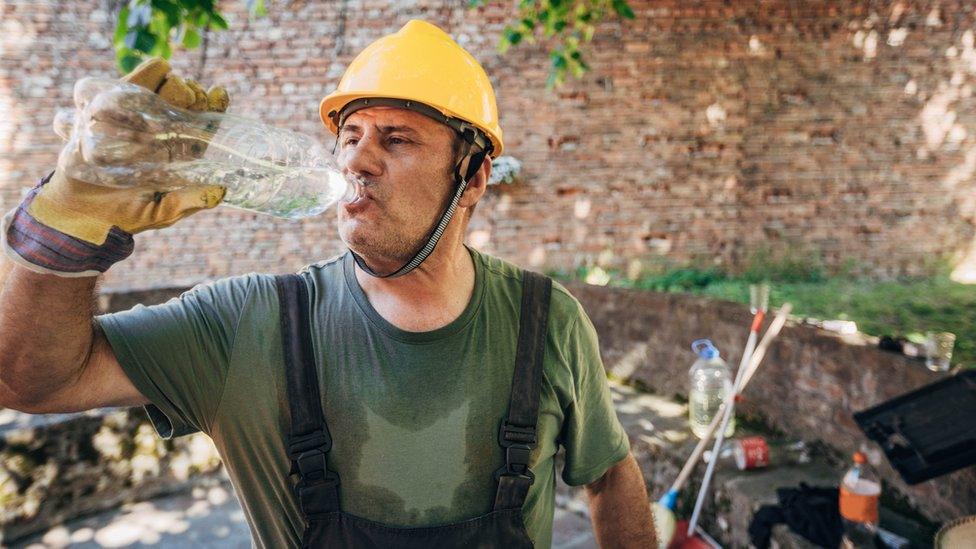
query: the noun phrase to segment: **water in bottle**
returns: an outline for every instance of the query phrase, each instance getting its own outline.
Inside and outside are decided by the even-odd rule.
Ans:
[[[704,437],[712,420],[718,412],[722,404],[733,392],[733,383],[731,373],[728,366],[720,356],[718,349],[707,339],[694,341],[692,348],[699,357],[689,371],[690,382],[689,401],[689,418],[692,432],[700,438]],[[735,428],[735,419],[733,414],[725,431],[725,437],[731,437]]]
[[[878,507],[881,489],[880,479],[867,462],[866,454],[857,451],[853,456],[853,464],[846,472],[841,482],[839,500],[839,508],[844,528],[844,536],[842,546],[846,548],[873,548],[877,546],[875,539],[878,532]]]
[[[156,94],[136,85],[110,79],[84,78],[75,85],[75,109],[60,110],[55,120],[55,131],[68,142],[59,159],[58,168],[71,178],[94,184],[115,187],[144,187],[153,191],[164,192],[192,185],[216,185],[226,188],[223,204],[293,219],[320,214],[340,200],[350,200],[355,195],[355,186],[346,180],[332,155],[314,137],[225,113],[191,111],[174,107]]]

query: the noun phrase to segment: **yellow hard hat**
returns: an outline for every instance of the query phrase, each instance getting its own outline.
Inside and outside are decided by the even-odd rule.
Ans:
[[[322,100],[320,106],[321,119],[333,134],[337,134],[341,117],[347,116],[354,109],[377,105],[391,105],[416,110],[447,124],[463,134],[471,125],[486,137],[492,145],[491,157],[502,155],[503,142],[494,92],[486,73],[475,58],[438,27],[420,20],[411,20],[397,32],[378,39],[361,52],[347,68],[336,90]]]

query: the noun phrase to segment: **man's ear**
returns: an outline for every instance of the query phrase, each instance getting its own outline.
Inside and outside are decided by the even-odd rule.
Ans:
[[[467,186],[458,203],[458,207],[473,207],[480,199],[484,195],[491,172],[491,158],[487,155],[483,161],[481,166],[469,180]]]

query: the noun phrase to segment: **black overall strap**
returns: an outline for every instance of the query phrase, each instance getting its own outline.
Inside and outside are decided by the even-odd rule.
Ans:
[[[275,277],[280,307],[280,317],[288,399],[291,416],[291,425],[287,440],[287,450],[292,463],[292,473],[299,476],[295,489],[305,520],[339,509],[338,491],[339,477],[327,468],[326,456],[333,444],[323,414],[311,337],[309,314],[310,303],[307,286],[301,275],[289,274]]]
[[[534,481],[534,475],[529,468],[529,457],[537,442],[536,427],[538,415],[543,362],[547,331],[548,313],[552,282],[550,278],[528,271],[523,271],[522,296],[516,359],[507,418],[502,421],[499,431],[499,443],[505,450],[506,465],[496,471],[494,476],[498,484],[494,506],[495,510],[521,508],[531,485]]]

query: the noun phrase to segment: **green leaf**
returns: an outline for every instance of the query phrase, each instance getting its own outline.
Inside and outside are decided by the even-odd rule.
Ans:
[[[511,29],[507,29],[505,36],[508,41],[511,45],[516,45],[521,42],[523,36],[522,32]]]
[[[154,0],[154,9],[163,14],[165,17],[169,27],[176,27],[180,25],[182,18],[182,11],[178,5],[172,2],[165,0]]]
[[[156,12],[149,26],[149,32],[156,36],[157,38],[166,41],[168,41],[170,33],[171,27],[165,14],[161,12]]]
[[[195,29],[191,28],[187,28],[184,33],[182,41],[182,46],[188,49],[192,49],[196,48],[201,44],[202,40],[201,36]]]
[[[228,24],[221,14],[215,11],[210,12],[210,20],[213,27],[222,30],[228,30]]]
[[[594,35],[595,30],[595,26],[590,24],[586,24],[583,29],[583,40],[586,42],[590,42]]]
[[[168,59],[172,57],[172,50],[168,40],[158,40],[149,55],[162,57]]]
[[[256,17],[262,17],[267,15],[265,4],[264,0],[246,0],[247,9],[251,16]]]
[[[118,60],[119,68],[124,75],[129,73],[142,62],[143,58],[132,53],[124,53]]]
[[[157,40],[156,36],[145,30],[137,29],[139,30],[132,30],[126,35],[124,40],[125,46],[133,50],[149,53],[153,48]]]
[[[134,27],[147,26],[150,22],[152,18],[152,7],[147,4],[136,4],[129,9],[127,13],[126,20],[128,27],[132,28]]]
[[[122,43],[124,40],[125,35],[128,31],[127,21],[129,12],[129,7],[123,7],[120,11],[116,24],[113,38],[113,42],[117,44]]]
[[[553,88],[561,86],[565,80],[565,69],[560,70],[558,69],[552,69],[547,79],[547,89],[552,90]]]
[[[628,4],[626,0],[613,0],[612,5],[615,12],[620,16],[629,19],[635,19],[635,14]]]
[[[556,52],[551,53],[552,68],[559,70],[565,70],[567,65],[567,59],[562,53]]]

